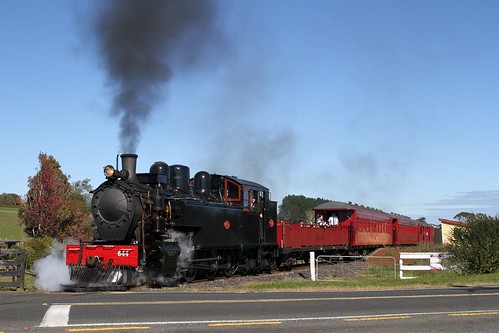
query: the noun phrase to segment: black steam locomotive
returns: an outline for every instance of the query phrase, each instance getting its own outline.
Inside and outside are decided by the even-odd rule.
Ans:
[[[70,269],[72,284],[65,286],[65,290],[96,289],[119,290],[146,283],[150,285],[161,286],[173,284],[180,280],[191,281],[201,275],[211,280],[218,274],[232,275],[237,271],[243,274],[270,271],[274,266],[278,255],[277,236],[277,203],[270,200],[269,189],[259,184],[229,176],[199,172],[191,179],[189,167],[181,165],[168,166],[165,162],[156,162],[152,164],[148,173],[136,173],[137,154],[121,154],[122,166],[121,172],[109,164],[104,170],[106,181],[93,191],[92,212],[95,224],[93,242],[69,245],[66,249],[66,262]]]

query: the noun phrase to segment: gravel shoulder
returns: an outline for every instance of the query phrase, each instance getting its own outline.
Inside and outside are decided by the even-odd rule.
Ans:
[[[310,279],[310,273],[302,270],[293,270],[295,271],[285,272],[275,271],[271,274],[249,275],[245,276],[235,275],[229,278],[223,277],[218,277],[212,281],[208,281],[202,280],[191,283],[185,283],[174,288],[175,290],[196,291],[230,291],[236,289],[244,288],[244,286],[270,281],[297,280],[301,280]]]
[[[310,281],[310,267],[306,265],[296,267],[291,271],[281,271],[275,270],[270,274],[248,275],[244,276],[240,275],[235,275],[229,278],[223,277],[218,277],[212,281],[202,280],[191,283],[185,283],[174,288],[175,290],[196,291],[230,291],[236,290],[241,291],[246,287],[264,282],[277,281]],[[319,279],[341,279],[354,276],[364,271],[365,267],[363,262],[352,262],[350,263],[343,263],[340,265],[326,265],[326,268],[322,267],[319,271]],[[316,289],[321,289],[319,285]]]

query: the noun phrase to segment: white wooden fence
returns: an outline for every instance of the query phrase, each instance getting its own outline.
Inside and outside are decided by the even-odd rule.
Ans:
[[[404,271],[424,271],[439,270],[443,270],[442,261],[444,256],[442,253],[434,252],[429,252],[425,253],[421,252],[400,252],[400,258],[399,263],[400,279],[411,279],[416,277],[404,277]],[[424,260],[429,263],[426,265],[421,265],[418,263],[414,265],[404,264],[404,260],[418,260],[416,261]]]

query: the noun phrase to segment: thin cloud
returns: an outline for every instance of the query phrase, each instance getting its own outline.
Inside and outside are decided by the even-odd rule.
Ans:
[[[459,192],[452,196],[432,203],[426,203],[430,206],[447,207],[459,207],[484,208],[499,208],[499,190],[488,190],[486,191],[479,191]]]
[[[459,192],[449,197],[433,202],[425,203],[426,208],[427,206],[426,212],[430,215],[442,217],[452,217],[462,212],[481,213],[493,216],[497,215],[499,211],[499,190],[487,190],[483,191],[477,191]]]

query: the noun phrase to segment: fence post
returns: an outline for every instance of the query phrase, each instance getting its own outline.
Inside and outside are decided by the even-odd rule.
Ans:
[[[310,257],[309,261],[310,265],[310,272],[311,279],[312,281],[316,281],[316,273],[315,252],[313,251],[310,252]]]
[[[403,272],[403,253],[400,253],[399,264],[399,277],[400,279],[404,279]]]

